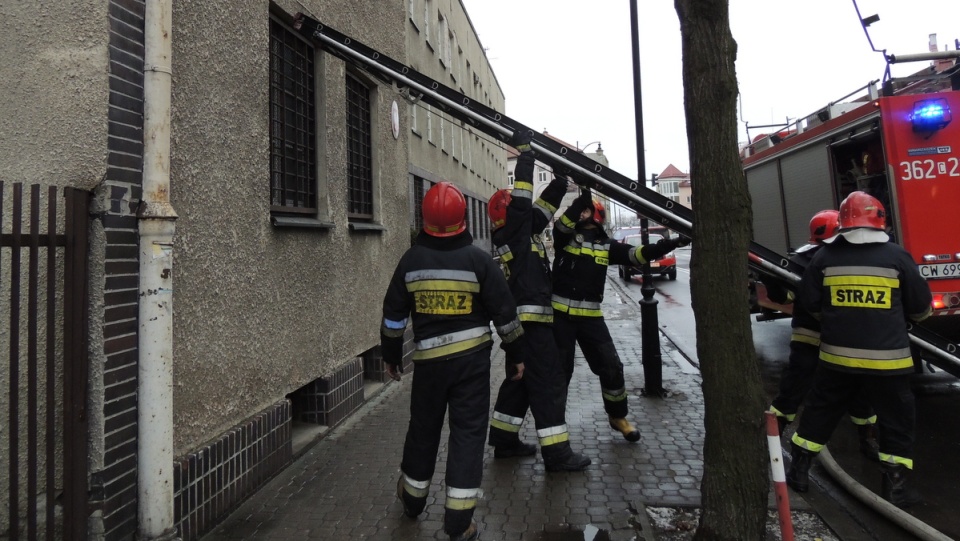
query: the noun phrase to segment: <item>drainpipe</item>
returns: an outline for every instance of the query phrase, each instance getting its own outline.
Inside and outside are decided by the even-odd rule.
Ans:
[[[170,203],[170,148],[172,56],[172,0],[145,0],[144,107],[143,130],[143,193],[138,212],[139,240],[139,311],[138,465],[138,539],[146,541],[166,541],[176,539],[177,532],[174,520],[173,451],[173,283],[173,239],[177,215]]]

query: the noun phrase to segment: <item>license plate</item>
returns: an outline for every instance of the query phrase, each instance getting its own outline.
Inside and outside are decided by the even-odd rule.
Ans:
[[[656,268],[660,267],[660,264],[657,262],[651,262],[650,265],[651,268]]]
[[[943,279],[956,278],[960,277],[960,263],[941,263],[943,264],[919,265],[919,269],[922,276],[927,279]]]

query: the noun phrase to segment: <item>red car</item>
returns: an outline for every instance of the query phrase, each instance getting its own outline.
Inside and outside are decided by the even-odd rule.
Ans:
[[[650,262],[650,270],[651,274],[657,275],[668,278],[670,280],[675,280],[677,276],[676,260],[675,253],[671,252],[662,257]],[[643,270],[642,266],[637,266],[621,265],[619,268],[619,275],[625,281],[630,281],[631,277],[635,275],[642,275]],[[641,245],[641,235],[636,234],[624,236],[623,241],[632,245],[637,246]],[[648,233],[648,244],[655,244],[663,238],[660,234],[652,233]]]

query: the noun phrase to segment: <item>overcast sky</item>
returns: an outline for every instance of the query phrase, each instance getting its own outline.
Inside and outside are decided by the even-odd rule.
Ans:
[[[629,0],[462,0],[487,54],[507,101],[505,114],[526,125],[582,147],[599,140],[613,169],[631,178],[637,178],[631,32]],[[741,97],[740,140],[746,140],[745,121],[752,126],[784,122],[803,117],[875,79],[882,79],[885,63],[881,53],[873,51],[860,25],[852,0],[730,0],[731,29],[738,46],[736,67]],[[646,179],[672,164],[685,172],[690,172],[684,121],[679,20],[671,0],[638,0]],[[875,48],[899,55],[927,52],[929,34],[936,32],[940,50],[954,47],[954,40],[960,37],[960,0],[857,0],[862,16],[879,15],[881,19],[868,28]],[[928,62],[893,65],[893,75],[906,75],[928,66]],[[765,131],[750,129],[751,137]]]

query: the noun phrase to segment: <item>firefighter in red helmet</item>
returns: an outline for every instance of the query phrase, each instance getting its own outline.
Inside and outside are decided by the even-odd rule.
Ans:
[[[388,375],[396,381],[401,378],[405,329],[411,322],[414,345],[412,359],[415,366],[410,408],[410,421],[406,437],[397,492],[405,514],[413,518],[422,513],[435,469],[444,418],[448,410],[450,431],[445,482],[446,490],[444,529],[453,541],[476,539],[478,529],[472,519],[480,491],[484,443],[488,417],[490,392],[491,320],[506,351],[516,353],[511,359],[522,359],[526,341],[506,280],[489,254],[474,245],[465,223],[466,202],[461,192],[450,182],[439,182],[425,194],[422,209],[424,227],[414,244],[400,259],[384,297],[380,344]],[[520,364],[511,371],[522,378],[523,368]]]
[[[819,365],[796,432],[792,438],[792,462],[787,477],[788,484],[799,492],[807,491],[810,462],[825,446],[843,413],[862,391],[877,414],[879,429],[879,457],[882,469],[881,496],[898,507],[906,507],[920,501],[919,494],[908,486],[907,479],[913,464],[915,406],[909,380],[915,368],[906,324],[920,321],[931,314],[932,295],[910,254],[900,246],[891,242],[885,230],[885,209],[875,197],[860,191],[850,194],[841,204],[839,214],[839,234],[828,239],[806,268],[798,290],[798,301],[803,309],[820,320]]]
[[[792,306],[790,353],[788,363],[781,376],[778,395],[773,400],[769,409],[776,415],[781,435],[787,425],[795,420],[800,405],[811,387],[818,362],[820,338],[820,323],[802,308],[795,300],[793,292],[777,282],[769,281],[765,283],[768,296],[774,302]],[[836,235],[839,229],[839,212],[831,209],[817,212],[809,222],[809,242],[799,248],[790,256],[790,260],[806,268],[825,240]],[[876,430],[876,415],[863,396],[850,404],[848,413],[852,422],[857,426],[861,452],[871,460],[878,460],[878,448]]]
[[[494,229],[492,237],[495,252],[507,277],[529,345],[529,355],[521,360],[526,368],[521,381],[506,377],[499,388],[490,424],[488,443],[493,446],[495,458],[534,455],[537,447],[520,441],[519,432],[528,407],[533,415],[542,457],[547,471],[580,471],[591,463],[590,459],[573,452],[565,420],[564,402],[558,398],[565,387],[553,332],[553,311],[551,305],[550,265],[542,235],[545,228],[551,221],[566,191],[568,179],[557,174],[537,200],[533,200],[533,176],[535,160],[529,131],[516,133],[511,142],[520,152],[515,170],[514,190],[499,190],[489,201],[488,210]],[[509,367],[512,354],[507,352]]]
[[[574,371],[575,346],[579,345],[592,372],[599,377],[604,407],[609,419],[610,426],[630,442],[638,442],[641,434],[627,418],[628,408],[623,366],[603,317],[601,306],[608,265],[642,265],[689,243],[689,239],[683,236],[670,239],[664,238],[656,243],[636,247],[626,243],[610,239],[604,230],[605,210],[601,202],[595,201],[588,187],[565,211],[554,227],[556,254],[553,266],[553,284],[554,332],[568,386]]]

